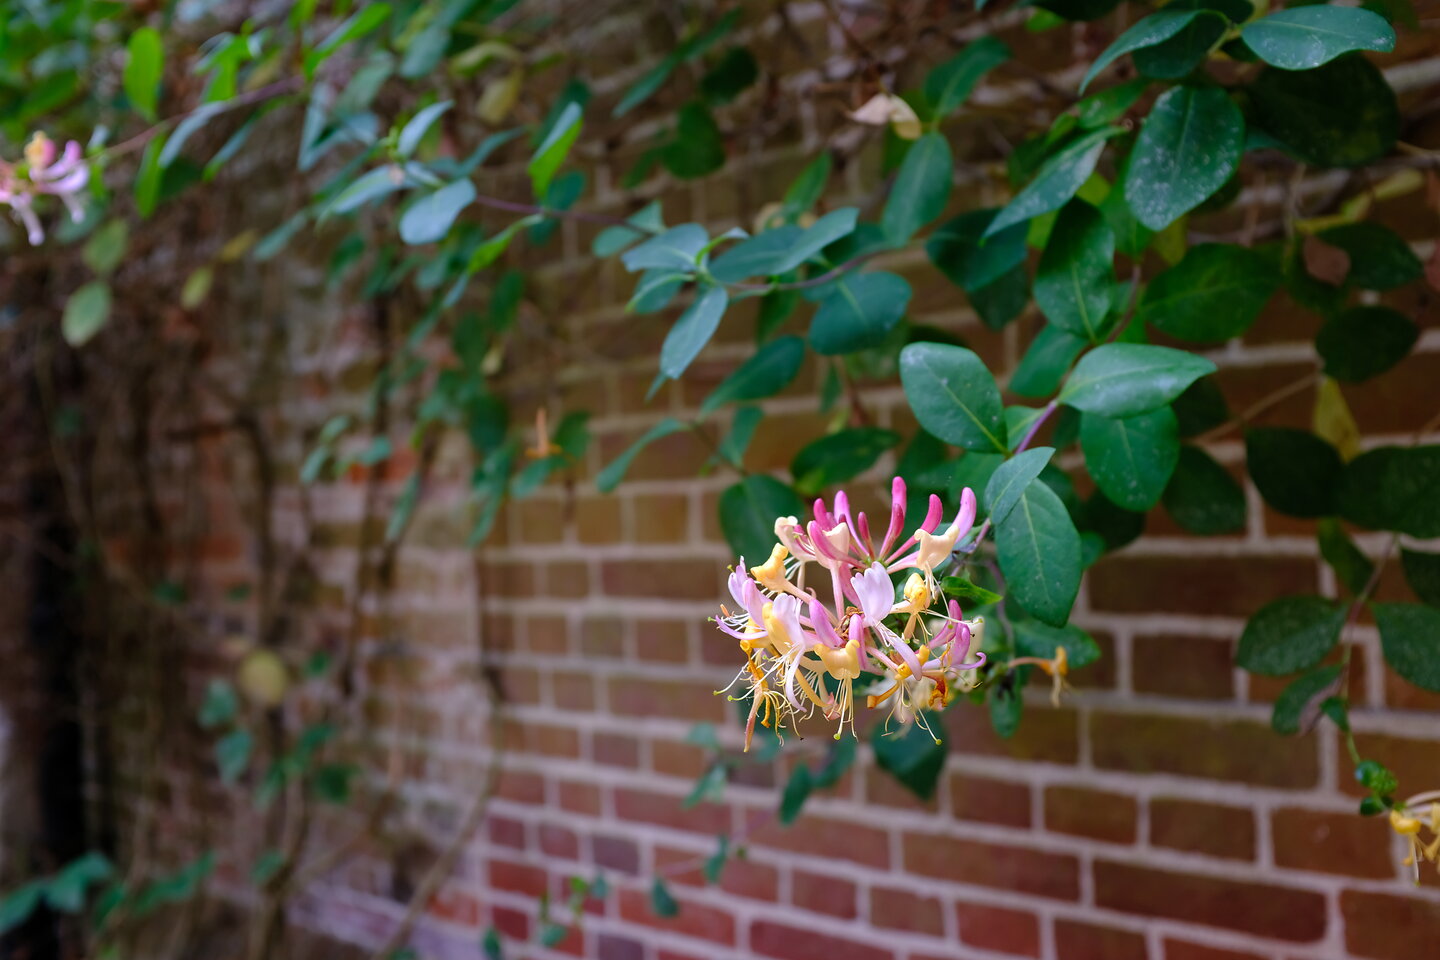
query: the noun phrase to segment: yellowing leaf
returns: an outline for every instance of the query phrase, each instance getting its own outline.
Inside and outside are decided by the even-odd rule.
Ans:
[[[1184,257],[1187,247],[1186,235],[1188,216],[1182,216],[1154,235],[1152,243],[1153,249],[1169,264],[1173,266]]]
[[[194,309],[204,301],[210,290],[213,280],[213,269],[207,265],[197,269],[190,274],[183,286],[181,294],[181,305],[187,309]]]
[[[475,108],[476,115],[489,126],[496,126],[502,124],[518,100],[522,87],[523,71],[517,68],[512,70],[503,77],[487,84]]]
[[[1337,381],[1327,377],[1321,380],[1317,390],[1313,419],[1314,432],[1337,449],[1344,460],[1348,462],[1360,453],[1360,432]]]
[[[923,127],[912,107],[901,98],[889,93],[882,92],[875,95],[857,110],[849,114],[852,120],[866,125],[877,126],[892,125],[898,137],[907,140],[917,140],[923,132]]]

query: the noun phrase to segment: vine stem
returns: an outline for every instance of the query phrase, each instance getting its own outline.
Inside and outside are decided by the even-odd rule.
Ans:
[[[142,148],[161,131],[210,108],[210,112],[217,115],[242,107],[287,95],[298,91],[303,85],[303,77],[293,76],[241,94],[229,100],[202,105],[191,110],[171,116],[147,128],[138,134],[107,149],[100,151],[103,156],[119,156],[131,153]]]
[[[1225,422],[1197,436],[1193,442],[1203,444],[1223,436],[1235,429],[1248,423],[1261,414],[1320,381],[1323,375],[1318,371],[1309,374],[1266,395],[1248,408]]]

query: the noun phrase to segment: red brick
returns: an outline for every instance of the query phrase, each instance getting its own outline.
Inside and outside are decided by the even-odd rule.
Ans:
[[[1045,789],[1044,800],[1045,825],[1048,830],[1110,842],[1128,844],[1135,842],[1137,827],[1137,804],[1134,797],[1080,787],[1052,786]]]
[[[874,927],[904,930],[908,932],[938,936],[944,935],[944,922],[941,903],[938,898],[921,895],[911,890],[880,887],[873,887],[870,892],[869,922]]]
[[[569,781],[561,780],[558,785],[560,808],[572,812],[597,816],[601,810],[600,790],[596,785],[577,781]]]
[[[677,620],[641,620],[636,625],[636,655],[643,662],[660,662],[683,663],[689,660],[689,622]]]
[[[884,831],[847,820],[836,820],[817,815],[806,814],[788,827],[770,824],[756,831],[751,837],[750,845],[769,847],[833,859],[841,859],[882,870],[890,869],[889,838]]]
[[[524,824],[520,821],[497,815],[493,815],[488,818],[487,831],[490,841],[495,844],[516,849],[525,849],[525,835]]]
[[[1108,555],[1087,572],[1091,604],[1096,610],[1129,613],[1159,612],[1188,613],[1246,618],[1276,596],[1317,591],[1317,572],[1314,560],[1288,557],[1173,557],[1139,556],[1120,553]]]
[[[491,908],[491,921],[498,931],[506,937],[523,942],[529,938],[530,919],[528,915],[516,909],[496,905]]]
[[[490,859],[488,872],[489,882],[493,888],[538,897],[547,891],[548,882],[545,870],[539,867],[502,860]]]
[[[519,803],[535,804],[544,803],[544,781],[539,775],[511,769],[502,769],[497,794],[501,798]]]
[[[1063,900],[1077,900],[1079,893],[1079,863],[1074,857],[1029,849],[960,839],[936,834],[912,833],[904,837],[905,868],[911,872],[956,882],[988,886]]]
[[[1057,960],[1149,960],[1144,936],[1134,932],[1069,920],[1056,920],[1054,928]]]
[[[978,948],[1029,957],[1038,957],[1040,953],[1040,934],[1038,918],[1027,911],[963,902],[956,905],[960,939],[965,943]]]
[[[579,851],[579,840],[574,831],[554,824],[542,824],[539,829],[540,848],[547,856],[570,860],[578,859]]]
[[[554,704],[561,710],[592,712],[595,708],[595,680],[591,675],[581,672],[568,672],[558,671],[552,675],[551,680]]]
[[[629,875],[639,874],[639,864],[640,858],[638,846],[630,839],[605,835],[595,835],[591,839],[592,858],[597,866]]]
[[[645,946],[641,941],[626,937],[622,937],[609,934],[602,934],[597,937],[596,948],[597,960],[645,960]]]
[[[894,960],[894,955],[888,950],[862,943],[849,936],[835,936],[819,933],[814,929],[788,926],[770,921],[758,920],[751,924],[749,933],[751,949],[759,955],[784,960]]]
[[[1259,954],[1216,948],[1167,938],[1164,942],[1164,960],[1267,960]]]
[[[689,830],[712,834],[728,831],[730,827],[730,814],[727,808],[711,803],[704,803],[687,808],[683,804],[683,797],[644,790],[617,788],[614,794],[615,812],[621,819],[645,822],[680,830]]]
[[[938,812],[938,799],[934,796],[926,800],[922,800],[889,773],[872,767],[867,767],[864,771],[864,789],[866,802],[873,805],[902,808],[917,811]]]
[[[855,884],[832,874],[822,875],[796,869],[792,872],[791,885],[791,901],[797,907],[809,911],[847,919],[857,916],[857,888]]]
[[[653,913],[649,891],[627,889],[620,892],[620,915],[625,921],[702,939],[728,946],[735,942],[735,919],[728,912],[700,903],[679,893],[674,893],[680,912],[674,917],[661,917]]]
[[[470,927],[479,926],[480,904],[476,897],[461,890],[445,889],[433,898],[427,908],[427,913],[444,921]]]
[[[1097,712],[1091,716],[1090,731],[1094,764],[1099,768],[1144,773],[1166,773],[1212,779],[1240,781],[1265,786],[1296,789],[1314,786],[1318,778],[1318,758],[1314,736],[1288,737],[1274,733],[1267,724],[1245,720]]]
[[[709,764],[709,759],[705,750],[692,743],[663,740],[656,740],[651,742],[652,769],[656,772],[668,776],[681,778],[692,781],[704,773]]]
[[[689,497],[682,495],[650,494],[634,498],[630,506],[634,539],[641,543],[685,543],[689,533]]]
[[[1150,802],[1150,841],[1152,845],[1229,859],[1253,860],[1255,856],[1256,834],[1254,815],[1249,809],[1175,798],[1156,797]]]
[[[773,903],[778,899],[779,872],[773,867],[743,857],[731,856],[721,869],[719,887],[728,894]],[[655,866],[657,871],[675,883],[692,886],[703,886],[709,884],[700,868],[706,855],[667,847],[656,847],[655,852]]]
[[[1231,643],[1205,638],[1170,636],[1135,637],[1132,646],[1132,685],[1136,692],[1178,697],[1217,700],[1228,700],[1234,697],[1233,666]]]
[[[953,814],[960,819],[975,820],[1022,828],[1031,826],[1030,787],[1026,784],[982,778],[961,772],[951,776],[950,791]]]
[[[1345,943],[1350,955],[1377,960],[1418,960],[1423,957],[1434,956],[1436,944],[1440,942],[1440,903],[1398,895],[1357,891],[1343,891],[1340,897],[1340,906],[1345,926]]]
[[[1387,824],[1376,819],[1362,818],[1352,811],[1341,813],[1317,811],[1291,807],[1273,811],[1271,827],[1276,865],[1293,869],[1360,877],[1389,878],[1395,874],[1390,852],[1390,831]]]
[[[635,676],[611,678],[609,685],[609,702],[611,709],[616,715],[648,718],[661,717],[672,720],[680,719],[701,722],[722,722],[727,719],[729,705],[723,697],[714,695],[715,686],[710,683],[655,679]]]
[[[624,735],[605,732],[595,732],[592,736],[592,756],[595,763],[606,766],[611,766],[634,769],[640,766],[639,754],[640,746],[636,738]]]
[[[624,656],[624,641],[625,623],[622,619],[607,617],[587,617],[580,623],[580,649],[585,658],[599,657],[616,658]]]
[[[1010,739],[1004,739],[996,735],[984,710],[968,708],[963,704],[944,713],[945,736],[953,753],[967,754],[1066,764],[1074,764],[1078,758],[1078,721],[1075,711],[1066,709],[1027,708],[1019,729]]]
[[[1326,931],[1326,904],[1323,894],[1270,884],[1178,873],[1099,859],[1093,865],[1096,905],[1142,916],[1164,917],[1234,930],[1277,939],[1304,942],[1320,939]]]
[[[649,599],[656,596],[658,587],[663,584],[663,593],[668,599],[685,600],[713,600],[718,603],[724,589],[725,568],[723,564],[705,560],[665,559],[661,560],[624,559],[601,563],[601,582],[606,595],[612,597],[639,597]]]

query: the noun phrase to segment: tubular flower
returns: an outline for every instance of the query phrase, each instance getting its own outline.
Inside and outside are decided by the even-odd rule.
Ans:
[[[67,206],[73,221],[80,222],[84,217],[84,208],[79,196],[89,182],[90,170],[78,142],[69,140],[62,153],[45,134],[36,132],[24,149],[24,160],[16,165],[0,161],[0,204],[8,205],[25,226],[29,241],[33,246],[43,242],[45,234],[33,204],[36,196],[46,194],[58,197]]]
[[[1402,865],[1412,868],[1414,881],[1418,885],[1421,860],[1437,864],[1440,870],[1440,790],[1415,796],[1396,806],[1390,813],[1389,822],[1392,830],[1407,841],[1408,851]],[[1429,803],[1428,815],[1422,817],[1414,811]],[[1428,841],[1421,838],[1424,830],[1429,830],[1430,837]]]
[[[982,636],[983,620],[963,621],[959,604],[945,596],[940,584],[955,547],[973,527],[976,510],[974,492],[964,489],[956,519],[938,535],[944,505],[932,495],[924,521],[906,531],[906,483],[895,477],[888,526],[877,546],[865,513],[853,512],[843,490],[829,503],[816,499],[810,521],[787,516],[774,521],[776,542],[766,562],[747,568],[743,557],[728,580],[737,611],[723,606],[715,625],[738,641],[746,661],[726,691],[741,690],[730,698],[752,700],[746,737],[747,750],[756,723],[777,730],[817,711],[837,725],[837,740],[849,723],[853,735],[857,701],[872,707],[887,705],[902,725],[916,719],[928,730],[923,711],[946,707],[958,694],[973,687],[985,656],[970,651]],[[829,575],[829,601],[805,585],[806,571],[813,562],[822,581]],[[909,571],[897,599],[895,575]]]

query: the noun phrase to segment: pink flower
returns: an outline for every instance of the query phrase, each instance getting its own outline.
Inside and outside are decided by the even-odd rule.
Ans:
[[[25,226],[30,244],[37,245],[45,240],[44,230],[34,209],[34,197],[41,195],[56,196],[65,204],[75,222],[83,221],[85,212],[81,194],[89,182],[91,173],[79,142],[69,141],[62,152],[58,152],[54,143],[42,133],[36,132],[24,149],[25,161],[17,166],[0,161],[0,203],[9,205]]]

